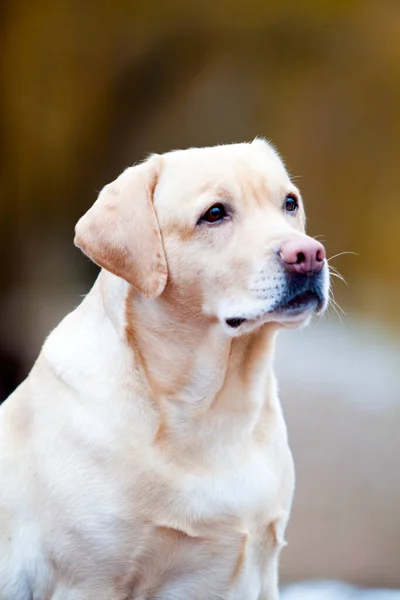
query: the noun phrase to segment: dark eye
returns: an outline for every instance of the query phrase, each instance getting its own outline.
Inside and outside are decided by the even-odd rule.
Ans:
[[[296,212],[299,206],[297,198],[293,195],[288,195],[285,200],[284,207],[286,211],[292,213]]]
[[[218,203],[209,208],[202,216],[200,219],[200,223],[204,221],[210,223],[215,223],[224,219],[227,215],[224,205],[220,203]]]

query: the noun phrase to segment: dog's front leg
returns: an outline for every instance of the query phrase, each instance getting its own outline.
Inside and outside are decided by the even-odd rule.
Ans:
[[[267,536],[268,542],[264,565],[264,570],[262,584],[262,588],[259,596],[259,600],[279,600],[279,559],[281,550],[287,544],[284,540],[284,534],[287,522],[287,513],[285,513],[269,523],[267,530]]]
[[[268,569],[263,581],[261,592],[259,596],[259,600],[279,600],[278,573],[278,556],[276,556],[271,562]]]

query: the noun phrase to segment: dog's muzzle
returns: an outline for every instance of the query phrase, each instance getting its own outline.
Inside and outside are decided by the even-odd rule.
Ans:
[[[325,305],[324,280],[324,272],[322,270],[316,273],[307,274],[292,272],[286,273],[286,284],[283,288],[280,296],[269,311],[271,313],[278,313],[293,316],[300,315],[303,311],[320,313]]]

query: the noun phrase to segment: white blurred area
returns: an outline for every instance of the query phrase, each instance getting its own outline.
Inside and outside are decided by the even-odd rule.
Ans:
[[[389,333],[371,322],[357,322],[346,316],[345,320],[315,319],[311,326],[303,330],[282,332],[278,340],[276,367],[281,397],[296,467],[296,488],[291,519],[287,531],[288,545],[281,555],[281,578],[284,583],[316,579],[344,581],[364,587],[400,588],[400,345]],[[285,596],[286,600],[353,597],[345,594],[345,587],[339,594],[333,584],[302,595],[301,588]],[[364,598],[361,592],[353,598]]]
[[[281,593],[281,600],[400,600],[400,591],[383,589],[374,589],[370,590],[353,587],[342,583],[329,581],[323,582],[318,581],[313,583],[304,583],[288,587]]]

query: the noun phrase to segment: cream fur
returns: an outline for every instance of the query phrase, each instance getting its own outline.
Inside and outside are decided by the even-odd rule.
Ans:
[[[278,559],[291,506],[294,483],[293,465],[272,368],[275,339],[280,326],[300,326],[309,320],[309,313],[293,318],[268,313],[283,275],[276,261],[276,249],[290,236],[305,236],[303,207],[297,216],[285,215],[281,205],[289,191],[298,194],[276,152],[262,139],[252,143],[172,152],[129,169],[102,192],[97,202],[77,226],[76,243],[104,269],[87,297],[49,336],[29,376],[0,410],[0,600],[278,600]],[[196,224],[209,205],[225,200],[232,207],[232,218],[218,225]],[[229,328],[225,319],[243,316],[250,320],[237,330]]]

